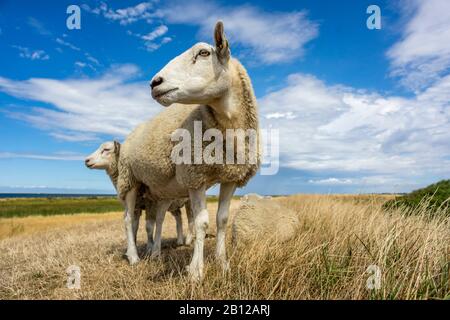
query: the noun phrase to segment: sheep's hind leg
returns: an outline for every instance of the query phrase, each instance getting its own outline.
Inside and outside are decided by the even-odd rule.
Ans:
[[[226,248],[226,231],[230,205],[232,197],[236,189],[235,183],[222,183],[220,189],[219,201],[217,214],[216,219],[217,228],[216,249],[216,259],[220,264],[224,272],[229,270],[229,262],[227,261]]]
[[[155,226],[156,218],[156,207],[154,203],[146,205],[146,226],[147,238],[146,255],[150,256],[152,252],[152,248],[154,243],[153,239],[153,235]]]
[[[190,201],[188,201],[185,206],[186,213],[188,222],[188,230],[185,241],[185,245],[189,245],[188,246],[192,243],[194,235],[194,222],[192,210]]]
[[[208,227],[209,219],[206,204],[206,190],[204,186],[202,188],[194,190],[189,190],[189,194],[192,206],[193,216],[194,214],[195,233],[194,250],[191,262],[187,268],[191,281],[197,282],[203,280],[204,256],[204,240],[206,235],[206,231]]]
[[[135,208],[134,213],[134,218],[132,226],[133,230],[134,240],[137,245],[137,235],[139,227],[139,222],[142,212],[143,211],[139,208]]]
[[[161,253],[161,244],[162,226],[165,216],[166,212],[170,205],[172,201],[173,200],[161,200],[156,203],[156,210],[155,208],[156,216],[156,227],[154,244],[153,244],[151,257],[156,258],[154,257],[159,257]]]
[[[136,264],[139,260],[136,245],[134,238],[133,223],[135,219],[134,211],[135,207],[136,197],[137,193],[137,189],[131,189],[126,195],[125,199],[126,207],[126,211],[124,221],[127,240],[127,250],[126,254],[130,264]]]
[[[182,216],[180,208],[171,212],[174,217],[176,221],[177,240],[177,246],[181,246],[184,244],[183,229]]]

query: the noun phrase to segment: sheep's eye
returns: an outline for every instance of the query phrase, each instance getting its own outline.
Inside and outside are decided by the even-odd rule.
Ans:
[[[203,56],[201,57],[206,57],[210,55],[210,52],[207,50],[203,49],[199,51],[198,55]]]
[[[104,149],[103,152],[107,152],[111,151],[111,149]]]

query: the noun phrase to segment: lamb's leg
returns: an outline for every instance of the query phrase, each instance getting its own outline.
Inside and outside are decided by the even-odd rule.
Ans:
[[[143,211],[139,208],[135,208],[134,212],[133,229],[134,240],[137,245],[137,235],[139,226],[139,222],[142,212]]]
[[[130,263],[130,264],[134,264],[140,261],[137,252],[136,244],[134,240],[133,225],[135,218],[134,212],[137,192],[137,188],[131,190],[127,193],[125,198],[126,208],[125,219],[124,219],[127,241],[128,245],[126,254]]]
[[[216,219],[217,228],[216,243],[216,259],[220,264],[224,272],[229,269],[229,264],[227,260],[226,251],[226,231],[229,212],[230,205],[232,197],[236,189],[235,183],[222,183],[220,188],[220,192],[218,208]]]
[[[177,245],[180,246],[184,244],[183,229],[182,217],[181,210],[179,209],[178,209],[171,211],[171,212],[174,217],[176,221],[177,240]]]
[[[194,234],[194,222],[192,210],[190,201],[188,201],[185,206],[186,213],[188,222],[188,231],[186,237],[185,244],[189,246],[192,242]]]
[[[153,236],[156,219],[156,211],[155,213],[156,208],[155,203],[151,203],[151,204],[146,205],[146,226],[147,238],[146,255],[151,255],[152,249],[154,243],[153,240]]]
[[[204,186],[200,188],[195,190],[189,190],[189,194],[192,206],[193,216],[194,214],[195,233],[194,250],[191,262],[187,269],[190,277],[192,281],[201,281],[203,278],[203,269],[204,263],[203,258],[204,252],[204,241],[209,221],[208,213],[206,205],[206,189]]]
[[[162,226],[165,216],[166,212],[170,205],[172,201],[173,200],[162,200],[156,202],[156,223],[155,240],[152,248],[152,252],[151,256],[156,257],[160,256],[161,252],[161,244]]]

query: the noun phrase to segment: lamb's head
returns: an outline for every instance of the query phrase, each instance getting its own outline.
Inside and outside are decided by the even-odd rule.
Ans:
[[[224,32],[223,24],[220,20],[216,25],[214,31],[215,47],[205,43],[198,43],[183,53],[172,60],[161,70],[154,76],[150,83],[152,93],[152,97],[164,106],[168,106],[173,103],[192,104],[207,104],[211,103],[225,95],[231,84],[231,77],[229,69],[230,53],[229,45]]]
[[[112,168],[117,162],[120,151],[120,143],[116,141],[110,141],[101,144],[100,147],[85,159],[85,164],[88,168],[93,169],[99,169],[108,170]]]

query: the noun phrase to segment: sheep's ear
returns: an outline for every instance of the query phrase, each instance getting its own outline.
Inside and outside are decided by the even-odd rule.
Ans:
[[[117,155],[119,155],[120,151],[120,143],[118,141],[114,141],[114,153]]]
[[[218,21],[215,26],[214,35],[216,50],[218,56],[221,61],[228,61],[228,60],[230,56],[230,51],[228,41],[226,38],[222,21]]]

